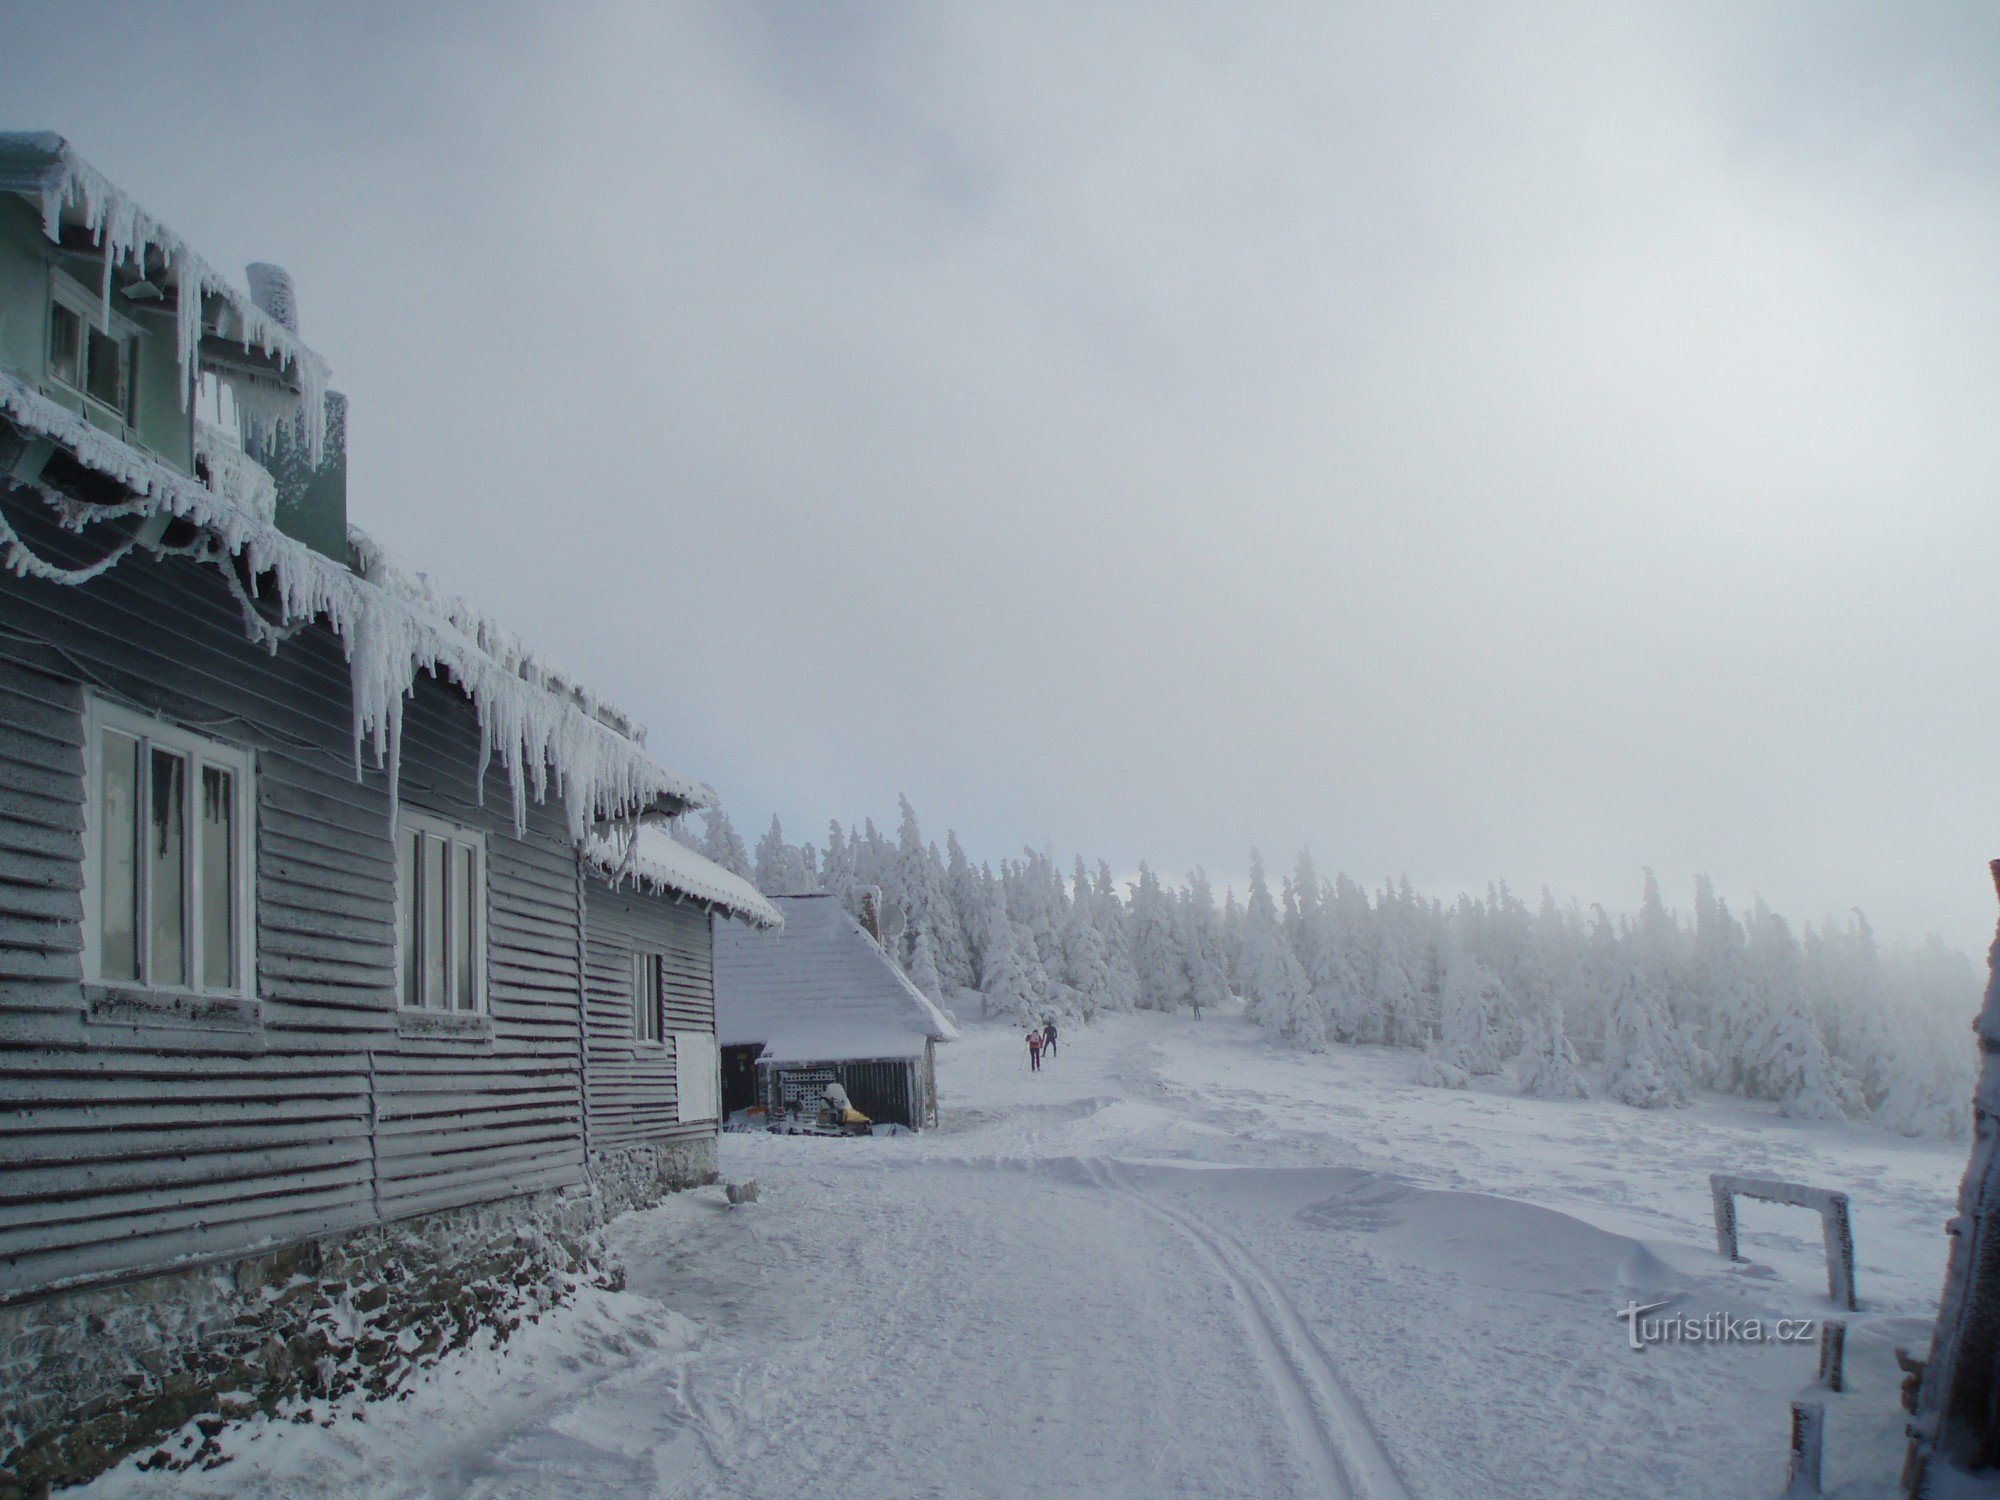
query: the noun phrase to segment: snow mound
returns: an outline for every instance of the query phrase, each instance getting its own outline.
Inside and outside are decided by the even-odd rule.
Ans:
[[[1680,1291],[1685,1280],[1642,1243],[1563,1213],[1518,1200],[1467,1192],[1419,1188],[1395,1178],[1362,1173],[1354,1182],[1302,1211],[1299,1217],[1319,1228],[1369,1235],[1371,1249],[1403,1264],[1447,1273],[1464,1282],[1500,1291],[1573,1295],[1585,1293],[1656,1298]]]

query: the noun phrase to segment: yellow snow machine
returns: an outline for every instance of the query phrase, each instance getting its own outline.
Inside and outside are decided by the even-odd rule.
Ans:
[[[823,1091],[815,1122],[820,1132],[842,1135],[869,1135],[872,1131],[872,1123],[869,1117],[854,1108],[843,1086],[837,1082],[828,1082]]]

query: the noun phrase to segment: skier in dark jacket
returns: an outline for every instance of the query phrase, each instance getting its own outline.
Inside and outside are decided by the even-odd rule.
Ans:
[[[1058,1034],[1055,1022],[1051,1019],[1046,1021],[1043,1033],[1044,1046],[1049,1057],[1053,1058],[1056,1054]]]

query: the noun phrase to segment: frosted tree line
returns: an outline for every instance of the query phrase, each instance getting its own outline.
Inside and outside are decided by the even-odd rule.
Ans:
[[[1060,865],[1053,854],[1024,848],[1019,859],[973,865],[953,832],[928,842],[906,797],[895,834],[830,822],[823,845],[788,842],[776,817],[752,852],[718,808],[700,829],[676,829],[684,842],[773,895],[828,893],[858,911],[863,888],[883,892],[888,947],[914,982],[937,1001],[1026,1022],[1140,1009],[1201,1014],[1240,997],[1247,1015],[1281,1043],[1311,1052],[1347,1043],[1410,1049],[1420,1083],[1463,1088],[1476,1076],[1501,1075],[1527,1094],[1560,1098],[1602,1094],[1640,1109],[1686,1105],[1704,1088],[1774,1102],[1794,1118],[1868,1120],[1912,1137],[1964,1134],[1976,1060],[1970,1029],[1980,989],[1969,961],[1937,940],[1881,945],[1860,912],[1796,928],[1757,899],[1739,913],[1697,879],[1691,913],[1668,908],[1650,871],[1635,915],[1558,902],[1545,890],[1532,906],[1502,883],[1447,904],[1396,880],[1368,890],[1343,874],[1323,877],[1306,851],[1276,883],[1253,850],[1247,895],[1217,894],[1200,868],[1172,886],[1145,864],[1121,887],[1105,862]]]

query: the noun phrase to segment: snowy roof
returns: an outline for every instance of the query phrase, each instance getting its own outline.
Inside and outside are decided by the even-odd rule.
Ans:
[[[770,898],[785,920],[784,932],[775,938],[735,928],[717,929],[714,954],[718,1041],[723,1045],[763,1044],[765,1060],[798,1062],[920,1056],[927,1040],[951,1041],[958,1033],[835,897],[819,895]]]
[[[644,893],[683,897],[714,908],[760,929],[782,928],[784,917],[751,883],[680,844],[662,829],[644,826],[630,844],[594,836],[585,845],[586,855],[598,872],[616,887],[628,883]]]
[[[325,435],[326,364],[296,333],[214,269],[183,240],[76,154],[63,137],[51,132],[0,132],[0,191],[12,191],[38,206],[47,239],[62,244],[65,229],[103,253],[102,294],[108,310],[115,269],[127,265],[163,304],[170,296],[174,304],[183,407],[187,406],[208,338],[212,355],[234,345],[242,354],[216,363],[216,370],[246,397],[241,407],[255,424],[267,421],[274,396],[280,410],[300,427],[313,462],[319,462]]]
[[[117,482],[133,498],[117,506],[82,507],[51,490],[41,491],[64,524],[76,529],[101,519],[162,515],[188,520],[206,535],[193,549],[148,544],[155,553],[177,551],[214,566],[239,600],[247,634],[274,650],[299,623],[323,618],[343,642],[350,668],[357,772],[365,742],[389,772],[391,796],[396,796],[403,706],[420,671],[446,672],[473,701],[481,732],[481,774],[495,751],[508,771],[517,829],[525,826],[527,799],[562,798],[572,838],[582,841],[596,820],[628,818],[667,804],[696,809],[714,804],[714,792],[651,758],[630,721],[468,606],[394,565],[382,550],[358,532],[349,537],[363,573],[357,574],[278,530],[265,513],[261,494],[214,489],[121,441],[6,374],[0,374],[0,414],[24,431],[55,440],[82,465]],[[140,540],[135,531],[90,568],[65,571],[33,555],[0,517],[0,560],[10,571],[60,584],[82,585],[116,565]],[[239,557],[254,580],[272,580],[259,599],[245,592],[232,561]]]

